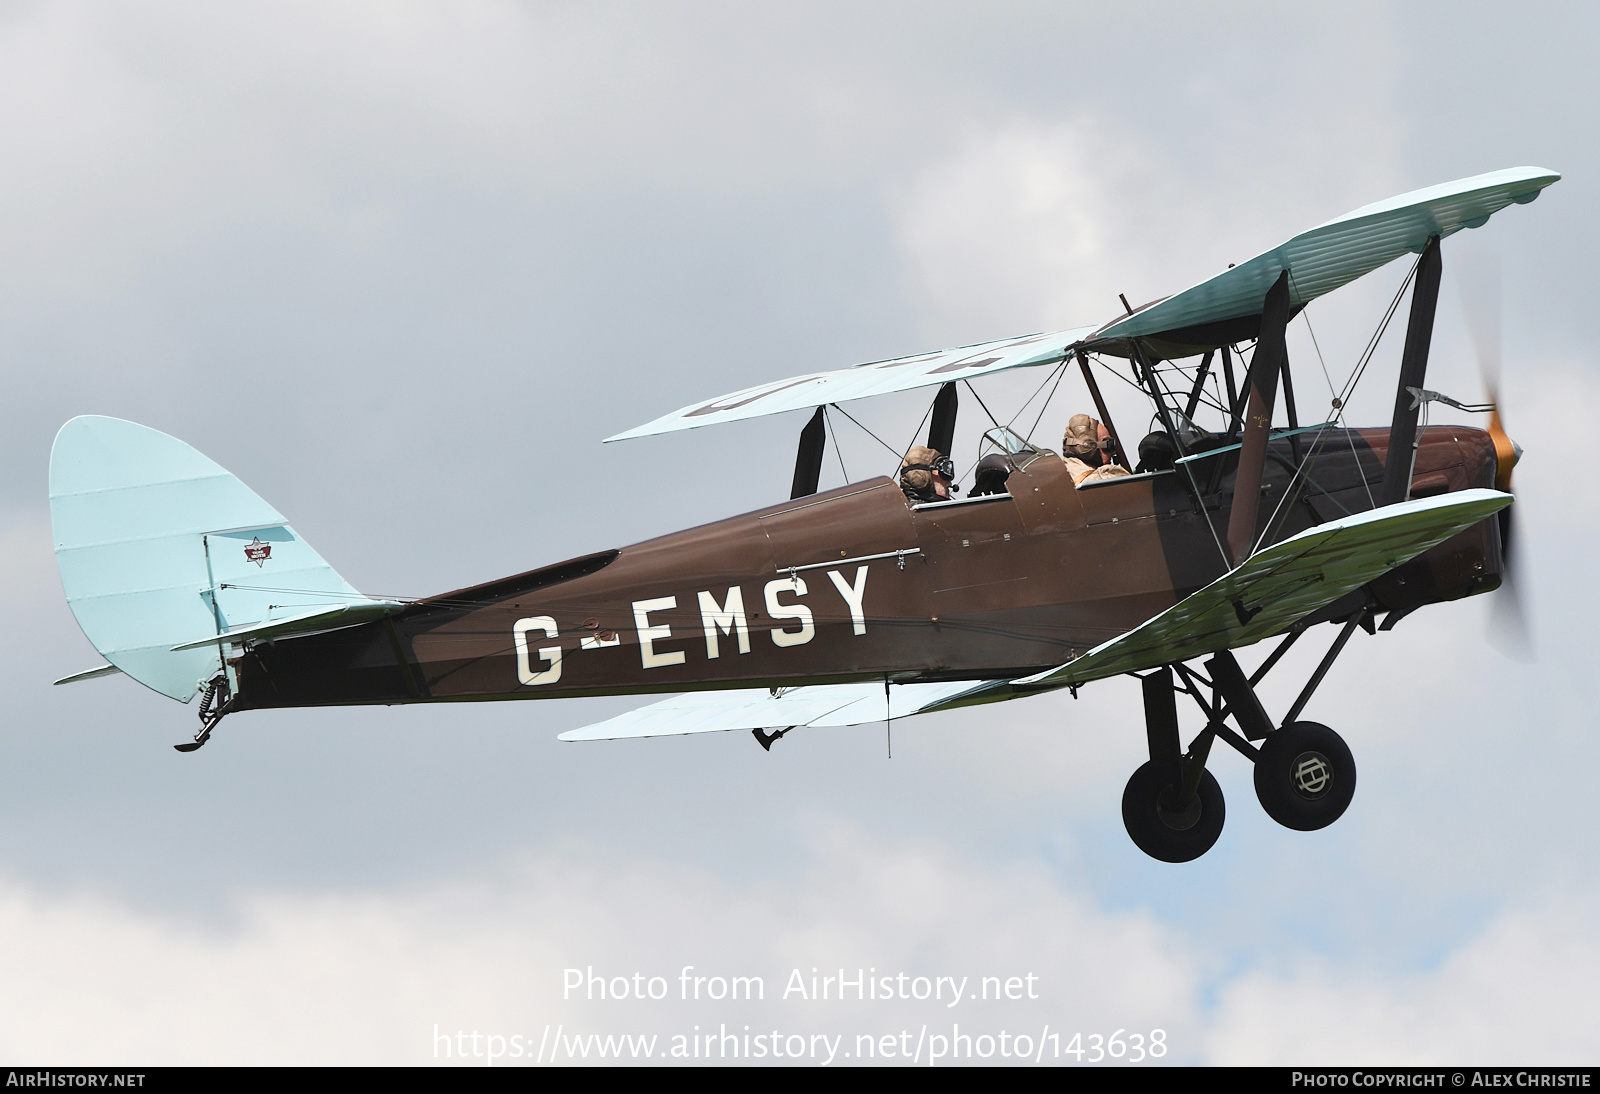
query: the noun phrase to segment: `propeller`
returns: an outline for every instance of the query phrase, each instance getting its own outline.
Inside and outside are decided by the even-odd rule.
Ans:
[[[1491,409],[1488,430],[1496,451],[1496,490],[1512,492],[1512,473],[1523,452],[1506,432],[1500,412],[1501,344],[1501,284],[1498,258],[1487,252],[1475,251],[1464,255],[1458,286],[1482,381]],[[1521,592],[1520,556],[1516,549],[1516,504],[1499,511],[1504,573],[1500,595],[1495,598],[1491,615],[1491,639],[1508,655],[1520,660],[1532,660],[1531,633]]]

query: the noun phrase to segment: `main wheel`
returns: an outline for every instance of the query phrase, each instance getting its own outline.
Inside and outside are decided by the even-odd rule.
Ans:
[[[1255,765],[1254,781],[1258,799],[1269,816],[1282,825],[1300,831],[1318,830],[1331,824],[1341,816],[1351,802],[1356,784],[1356,769],[1351,752],[1340,736],[1327,726],[1312,722],[1294,722],[1269,734],[1262,743]]]
[[[1137,769],[1126,786],[1122,803],[1124,825],[1135,844],[1148,855],[1164,862],[1187,862],[1199,857],[1212,847],[1220,835],[1225,819],[1224,799],[1220,787],[1209,771],[1203,772],[1196,794],[1184,808],[1177,807],[1178,786],[1174,785],[1169,768],[1151,761]]]

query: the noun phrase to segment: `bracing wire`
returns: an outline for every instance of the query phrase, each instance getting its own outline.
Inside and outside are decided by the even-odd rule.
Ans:
[[[1060,385],[1065,376],[1067,368],[1067,359],[1064,358],[1060,369],[1057,373],[1055,385],[1041,407],[1039,412],[1025,439],[1030,441],[1033,434],[1037,429],[1045,413],[1051,404]],[[1017,416],[1020,416],[1020,409]],[[1014,416],[1012,421],[1016,421]]]
[[[1414,278],[1420,262],[1419,256],[1396,293],[1384,316],[1368,342],[1343,390],[1338,397],[1341,409],[1363,377],[1376,349],[1398,309],[1405,292]]]
[[[1280,514],[1284,514],[1289,501],[1297,495],[1299,482],[1302,477],[1311,482],[1310,471],[1321,452],[1321,448],[1332,427],[1331,423],[1318,430],[1313,440],[1312,449],[1296,468],[1271,514],[1262,526],[1263,532],[1251,546],[1251,553],[1259,549],[1261,545],[1269,540],[1279,521]]]
[[[1380,322],[1368,342],[1342,391],[1335,396],[1334,404],[1339,413],[1339,420],[1343,421],[1345,407],[1364,374],[1418,269],[1421,260],[1419,256],[1397,291]],[[1358,470],[1360,466],[1359,456],[1355,449],[1353,437],[1347,427],[1346,438]],[[1370,506],[1377,506],[1364,472],[1361,479]]]
[[[1311,339],[1323,373],[1330,392],[1330,396],[1335,399],[1339,398],[1332,382],[1318,341],[1311,323],[1309,314],[1310,301],[1301,309],[1301,316],[1304,320]],[[1290,280],[1291,286],[1295,285],[1293,272],[1290,270]],[[1335,408],[1341,411],[1340,417],[1342,417],[1342,406]]]
[[[989,409],[980,396],[972,386],[969,380],[963,380],[969,391],[978,402],[980,406],[993,425],[997,428],[1003,428]]]
[[[1041,383],[1020,406],[1006,424],[1008,429],[1024,412],[1050,381],[1057,378],[1058,371],[1064,371],[1068,359],[1064,356],[1059,366],[1046,375]],[[1052,388],[1052,397],[1055,392]]]
[[[917,445],[917,438],[921,435],[923,426],[928,420],[937,399],[937,394],[934,401],[930,403],[926,411],[913,431],[910,440],[899,456],[903,465],[910,449]]]
[[[840,466],[843,482],[847,484],[851,482],[842,457],[842,449],[838,442],[838,439],[827,413],[829,407],[823,406],[823,412],[825,425],[834,450]]]
[[[1139,392],[1143,397],[1148,398],[1148,393],[1134,381],[1105,363],[1097,354],[1093,359],[1102,369],[1107,374],[1118,379],[1128,386]]]
[[[837,410],[858,427],[864,431],[897,458],[903,459],[903,453],[898,453],[890,446],[836,403],[830,404],[833,409]]]

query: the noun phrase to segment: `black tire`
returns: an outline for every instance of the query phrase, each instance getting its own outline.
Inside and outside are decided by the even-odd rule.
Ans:
[[[1255,789],[1262,807],[1272,819],[1291,829],[1310,832],[1326,827],[1342,816],[1352,800],[1356,784],[1356,769],[1351,752],[1340,736],[1327,726],[1312,722],[1294,722],[1269,734],[1262,743],[1254,768]]]
[[[1162,861],[1176,863],[1194,860],[1212,848],[1220,835],[1225,819],[1224,799],[1219,785],[1209,771],[1203,772],[1195,797],[1186,810],[1175,810],[1176,787],[1169,768],[1151,761],[1135,770],[1125,789],[1122,806],[1125,827],[1135,844],[1148,855]]]

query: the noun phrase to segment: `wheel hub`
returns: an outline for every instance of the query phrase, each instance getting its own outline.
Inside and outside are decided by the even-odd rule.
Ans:
[[[1311,800],[1319,799],[1327,793],[1334,781],[1333,767],[1327,757],[1317,751],[1305,751],[1296,757],[1292,767],[1293,786],[1301,797]]]
[[[1157,815],[1162,824],[1175,831],[1186,831],[1194,827],[1201,818],[1202,808],[1198,794],[1192,795],[1188,803],[1180,808],[1177,803],[1178,796],[1176,787],[1169,785],[1161,791],[1156,804]]]

